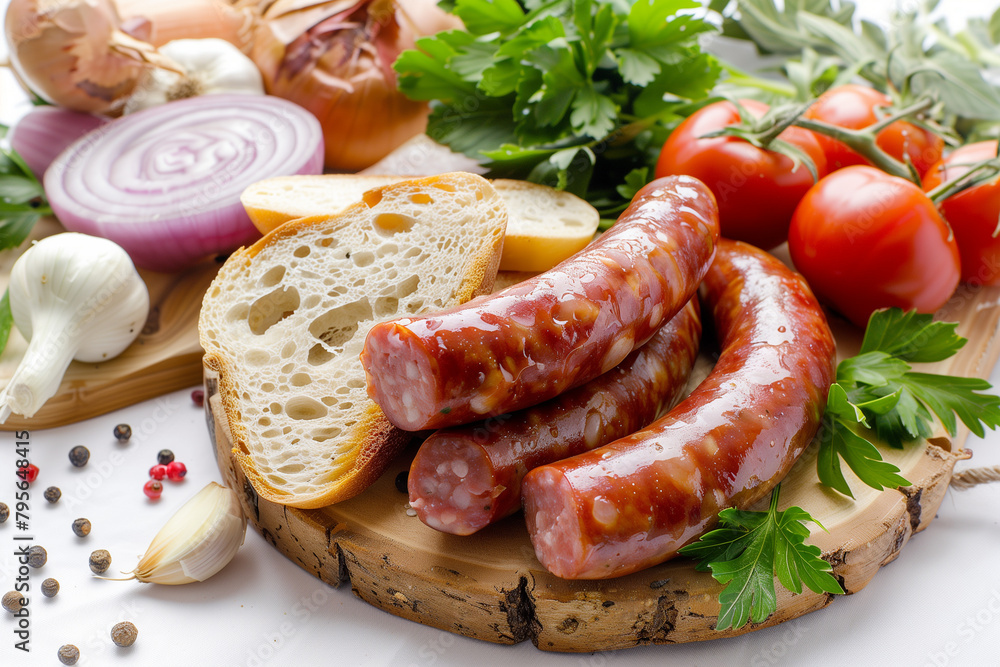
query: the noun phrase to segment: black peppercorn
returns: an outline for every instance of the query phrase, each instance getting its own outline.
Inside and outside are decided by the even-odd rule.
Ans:
[[[123,443],[128,441],[131,437],[132,431],[128,424],[118,424],[114,429],[113,434],[118,441]]]
[[[47,561],[47,552],[43,547],[35,545],[29,548],[27,553],[28,561],[28,565],[34,568],[39,568],[45,565]]]
[[[41,591],[45,597],[52,598],[58,594],[60,587],[59,582],[53,578],[46,578],[41,585]]]
[[[69,459],[73,466],[78,468],[83,467],[88,463],[90,455],[89,451],[86,447],[79,445],[72,448],[69,453]]]
[[[407,484],[408,480],[408,471],[402,471],[396,476],[394,481],[395,487],[400,493],[407,494],[408,492],[408,488]]]
[[[61,497],[61,491],[58,487],[50,486],[44,492],[44,497],[46,501],[53,504],[59,501]]]
[[[175,457],[173,452],[168,449],[163,449],[158,453],[157,458],[158,464],[166,466],[167,465],[174,461]]]
[[[112,558],[110,554],[106,549],[94,550],[90,556],[89,563],[90,569],[96,574],[103,574],[110,566]]]
[[[79,659],[80,655],[80,651],[75,645],[67,644],[60,647],[58,654],[59,660],[65,665],[75,665]]]
[[[3,595],[2,600],[0,603],[5,610],[13,614],[18,612],[23,606],[23,602],[24,598],[20,592],[10,591]]]
[[[115,624],[112,629],[111,634],[112,639],[115,644],[120,647],[127,647],[131,646],[135,643],[137,636],[137,628],[133,623],[126,621]]]
[[[0,503],[0,524],[4,523],[8,519],[10,514],[9,507],[4,503]]]
[[[73,521],[72,528],[73,532],[79,537],[86,537],[91,531],[92,526],[90,521],[85,518],[79,518]]]

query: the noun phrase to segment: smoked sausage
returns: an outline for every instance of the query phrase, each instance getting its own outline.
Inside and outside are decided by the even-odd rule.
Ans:
[[[781,480],[818,429],[835,366],[835,343],[824,315],[804,279],[770,255],[750,245],[723,239],[705,281],[707,310],[713,317],[722,352],[713,371],[683,402],[649,427],[598,449],[534,469],[524,478],[522,488],[526,521],[537,557],[553,574],[566,579],[594,579],[621,576],[664,561],[714,525],[721,508],[746,507],[765,495]]]
[[[661,325],[673,317],[693,295],[711,263],[719,237],[717,208],[713,195],[699,180],[684,175],[658,179],[641,189],[616,223],[596,241],[549,271],[507,289],[434,314],[379,323],[370,330],[361,355],[370,395],[396,427],[413,431],[464,424],[538,404],[609,371],[650,338]]]
[[[701,324],[697,298],[693,298],[677,315],[659,329],[649,341],[612,370],[579,387],[536,406],[466,426],[439,430],[423,442],[411,466],[408,480],[409,502],[422,522],[439,531],[467,536],[521,508],[520,483],[526,473],[535,467],[598,447],[646,426],[676,402],[686,384],[699,350]]]

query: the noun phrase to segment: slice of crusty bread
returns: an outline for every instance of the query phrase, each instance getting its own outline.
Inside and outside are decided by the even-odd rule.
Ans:
[[[599,223],[599,212],[584,200],[564,191],[524,181],[499,179],[491,182],[507,205],[509,215],[506,240],[500,268],[506,271],[539,272],[547,270],[580,250],[592,240]],[[314,175],[276,177],[260,181],[250,186],[242,193],[241,200],[255,226],[264,234],[290,220],[313,215],[334,213],[359,200],[366,190],[402,180],[401,176],[366,174]]]
[[[459,304],[491,290],[503,245],[506,217],[504,202],[486,180],[468,173],[452,173],[393,184],[367,192],[362,201],[335,215],[300,219],[280,227],[249,248],[238,250],[226,261],[204,298],[199,325],[206,366],[219,374],[219,391],[233,437],[234,455],[259,494],[270,501],[303,508],[321,507],[356,495],[378,477],[410,436],[392,426],[368,395],[359,355],[369,328],[377,322]]]

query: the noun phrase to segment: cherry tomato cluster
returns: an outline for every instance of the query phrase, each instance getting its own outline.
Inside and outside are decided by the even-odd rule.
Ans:
[[[722,235],[770,249],[787,240],[792,260],[820,298],[861,327],[875,309],[894,306],[926,312],[936,312],[951,296],[961,280],[978,284],[1000,284],[1000,236],[995,235],[1000,209],[1000,181],[994,179],[947,197],[938,206],[927,195],[932,189],[965,173],[970,165],[997,155],[996,141],[966,145],[943,157],[944,141],[939,135],[917,123],[887,118],[873,139],[876,146],[903,165],[909,163],[922,178],[921,185],[873,167],[867,159],[837,139],[794,125],[777,134],[777,139],[792,146],[796,154],[810,158],[820,179],[816,181],[803,163],[796,164],[788,155],[754,145],[740,136],[709,135],[742,122],[737,105],[726,101],[705,106],[679,125],[663,146],[655,175],[688,174],[703,180],[718,198]],[[871,88],[852,84],[832,88],[813,103],[801,117],[849,130],[862,130],[880,121],[879,111],[892,105],[888,96]],[[743,99],[739,104],[757,119],[768,111],[767,104]]]
[[[145,483],[143,490],[146,496],[153,500],[157,500],[162,495],[163,487],[162,480],[165,478],[174,482],[180,482],[185,478],[187,471],[185,464],[175,460],[173,453],[168,450],[162,450],[158,455],[158,463],[150,468],[149,472],[150,480]]]

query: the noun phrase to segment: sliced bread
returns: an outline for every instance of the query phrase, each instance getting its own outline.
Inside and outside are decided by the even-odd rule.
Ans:
[[[599,223],[599,213],[593,206],[575,195],[549,187],[523,181],[500,179],[491,182],[507,205],[509,215],[506,238],[500,268],[505,271],[539,272],[547,270],[580,250],[592,240]],[[257,182],[243,192],[241,200],[255,226],[265,234],[287,221],[308,216],[334,213],[358,201],[366,190],[402,180],[402,176],[367,174],[276,177]]]
[[[260,496],[274,502],[304,508],[324,506],[356,495],[377,478],[410,436],[392,426],[368,395],[359,355],[369,328],[376,322],[456,305],[491,290],[499,262],[506,223],[505,205],[486,179],[467,173],[452,173],[393,184],[366,192],[363,200],[337,214],[304,218],[282,226],[249,248],[239,250],[226,261],[204,298],[199,325],[206,366],[219,374],[219,391],[232,434],[235,457]]]

